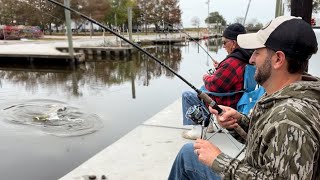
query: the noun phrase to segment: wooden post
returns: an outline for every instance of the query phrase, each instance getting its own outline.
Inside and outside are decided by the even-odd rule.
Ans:
[[[128,7],[128,22],[129,36],[129,40],[132,41],[132,7]]]
[[[291,0],[291,14],[292,16],[296,16],[303,17],[301,18],[307,22],[307,23],[311,24],[312,8],[312,0]]]
[[[311,24],[312,8],[312,0],[291,0],[291,15],[294,16],[299,16],[308,23]],[[307,66],[305,71],[308,72],[308,66]]]
[[[69,49],[69,53],[73,63],[75,62],[74,58],[73,45],[72,37],[71,22],[71,18],[70,11],[66,9],[65,10],[66,26],[68,39]],[[68,0],[64,0],[64,4],[66,7],[70,7],[70,1]]]
[[[280,6],[281,1],[280,3],[281,0],[276,0],[276,4],[275,17],[281,16],[280,15],[280,8],[281,4]]]
[[[91,40],[94,32],[93,28],[93,24],[94,23],[90,22],[90,38]],[[91,17],[91,12],[90,14],[90,19]]]

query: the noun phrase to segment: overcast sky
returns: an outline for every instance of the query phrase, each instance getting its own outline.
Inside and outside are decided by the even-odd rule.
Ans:
[[[237,17],[244,17],[246,12],[247,7],[249,0],[210,0],[209,7],[210,12],[218,11],[225,19],[229,23],[234,23]],[[208,14],[208,5],[206,2],[209,0],[179,0],[180,4],[180,7],[182,11],[182,21],[184,27],[192,27],[191,23],[191,19],[196,16],[200,18],[200,26],[204,27],[206,26],[204,21]],[[274,18],[275,12],[275,8],[276,0],[251,0],[250,8],[249,9],[246,22],[249,22],[255,19],[259,22],[265,24]]]

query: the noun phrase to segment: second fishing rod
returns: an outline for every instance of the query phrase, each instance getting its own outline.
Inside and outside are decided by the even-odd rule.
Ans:
[[[188,33],[179,28],[175,28],[178,29],[176,30],[186,35],[191,40],[197,44],[210,58],[214,64],[219,64],[219,62],[214,59],[209,53],[198,41],[198,40],[195,39]],[[169,26],[175,27],[174,26],[174,25],[170,23],[160,19],[153,18],[150,18],[143,20],[147,22],[154,20],[152,21],[156,20],[155,21],[163,22],[163,23],[168,25]],[[208,70],[208,74],[212,75],[215,71],[216,70],[214,66],[213,68],[212,68]],[[208,40],[209,42],[209,38],[208,36]],[[209,43],[208,44],[209,46]]]
[[[198,89],[171,68],[165,64],[159,59],[148,52],[133,42],[132,42],[114,31],[100,23],[93,19],[73,9],[53,0],[46,0],[48,1],[72,12],[75,13],[81,17],[97,25],[113,34],[139,50],[144,53],[149,57],[154,60],[167,69],[175,75],[189,86],[194,90],[195,90],[199,98],[200,98],[212,108],[217,110],[219,114],[223,114],[223,111],[213,99],[205,93]],[[240,126],[236,126],[235,131],[244,139],[246,139],[247,135],[247,134]]]

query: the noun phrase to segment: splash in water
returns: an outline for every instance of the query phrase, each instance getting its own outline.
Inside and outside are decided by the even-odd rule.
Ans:
[[[26,125],[32,126],[45,132],[57,136],[78,136],[92,133],[98,130],[103,127],[102,121],[97,115],[86,113],[75,107],[69,106],[63,102],[51,100],[30,100],[18,104],[8,105],[2,109],[1,114],[6,122],[11,123]]]
[[[45,114],[41,114],[43,115],[33,117],[33,120],[38,121],[45,121],[60,120],[61,116],[62,116],[62,112],[66,110],[66,108],[67,107],[56,104],[52,104],[54,105],[50,105],[50,109],[46,112],[43,113]]]

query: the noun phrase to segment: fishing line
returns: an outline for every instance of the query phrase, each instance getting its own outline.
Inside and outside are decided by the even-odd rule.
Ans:
[[[48,1],[72,12],[75,13],[85,19],[103,28],[116,36],[120,38],[124,41],[141,51],[167,69],[175,75],[193,89],[197,94],[199,98],[200,98],[207,104],[214,109],[217,110],[220,115],[224,112],[223,111],[213,99],[207,94],[198,89],[193,85],[177,73],[171,68],[165,64],[159,59],[140,47],[136,44],[127,39],[109,28],[100,23],[93,19],[73,9],[53,0],[46,0]],[[247,134],[240,126],[237,126],[237,127],[233,129],[245,140],[246,140]]]
[[[186,32],[182,30],[181,29],[176,27],[177,30],[182,33],[188,36],[190,40],[191,39],[194,42],[209,56],[212,61],[212,62],[216,63],[220,63],[219,62],[215,60],[203,46],[196,40]],[[153,20],[160,21],[173,27],[175,27],[174,25],[168,22],[158,19],[156,19],[148,18],[148,20]],[[214,71],[216,70],[214,66],[212,69]],[[145,21],[147,22],[149,21]]]

